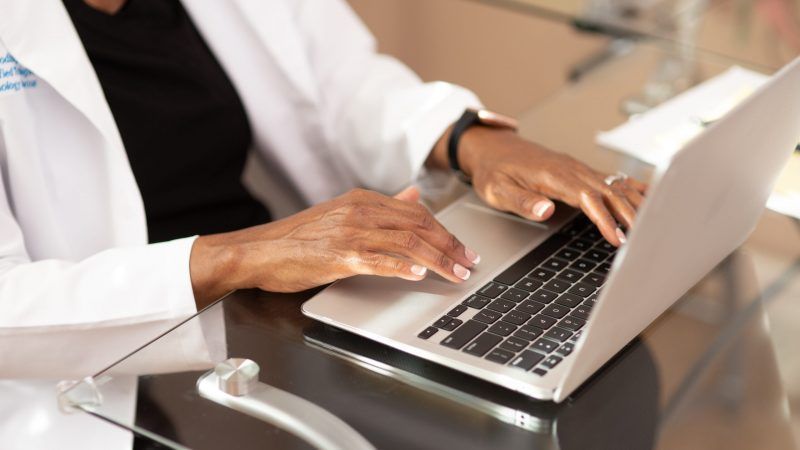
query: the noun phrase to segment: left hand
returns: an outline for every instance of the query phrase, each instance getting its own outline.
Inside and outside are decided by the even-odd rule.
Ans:
[[[464,172],[470,175],[477,195],[490,205],[501,210],[512,212],[534,221],[545,221],[554,214],[555,206],[551,199],[562,201],[583,211],[596,225],[606,240],[617,247],[627,240],[619,224],[628,230],[633,226],[637,210],[642,201],[648,185],[631,178],[615,182],[610,187],[604,181],[608,174],[602,173],[567,155],[555,152],[523,139],[511,131],[477,126],[469,129],[462,135],[459,151],[459,162]]]

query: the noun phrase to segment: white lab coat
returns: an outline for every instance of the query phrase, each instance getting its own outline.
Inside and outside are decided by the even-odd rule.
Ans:
[[[0,379],[64,379],[89,375],[195,311],[188,266],[193,237],[149,246],[142,201],[121,140],[93,68],[60,0],[0,0]],[[480,106],[471,92],[445,82],[423,83],[398,61],[376,53],[374,39],[343,0],[183,0],[187,10],[239,93],[253,129],[255,150],[289,181],[293,190],[310,205],[360,185],[390,193],[415,179],[436,139],[467,106]],[[22,430],[5,427],[26,403],[25,395],[53,395],[53,391],[31,390],[5,380],[0,386],[0,441],[5,449]],[[74,444],[86,449],[79,427],[72,423],[72,437],[51,433],[60,448]],[[50,418],[50,429],[59,430],[58,418]]]

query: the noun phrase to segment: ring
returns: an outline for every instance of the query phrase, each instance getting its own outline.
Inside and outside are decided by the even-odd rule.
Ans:
[[[604,183],[608,186],[612,186],[615,183],[619,181],[625,181],[628,177],[628,175],[622,172],[618,172],[614,175],[610,175],[608,176],[604,179]]]

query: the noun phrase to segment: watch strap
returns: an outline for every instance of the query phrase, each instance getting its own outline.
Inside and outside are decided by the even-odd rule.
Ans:
[[[478,112],[468,108],[454,124],[448,142],[448,156],[449,166],[460,180],[466,183],[470,183],[470,177],[462,170],[458,160],[458,156],[459,144],[461,137],[465,131],[475,124],[480,122],[480,118]]]

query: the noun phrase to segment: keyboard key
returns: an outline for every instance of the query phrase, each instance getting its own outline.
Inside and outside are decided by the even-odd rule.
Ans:
[[[487,298],[477,295],[473,295],[466,299],[462,304],[475,309],[481,309],[487,305],[491,300]]]
[[[605,281],[605,275],[601,274],[597,272],[593,272],[587,275],[580,281],[595,287],[601,287]]]
[[[584,253],[581,257],[590,260],[594,262],[599,263],[603,262],[609,255],[609,253],[604,252],[600,250],[592,249]]]
[[[576,331],[580,329],[584,324],[585,326],[585,321],[581,319],[571,316],[567,316],[558,323],[558,327],[564,328],[572,331]]]
[[[515,358],[512,361],[510,365],[513,367],[519,368],[527,371],[534,367],[538,363],[544,358],[544,356],[535,352],[527,350],[521,353]]]
[[[473,319],[486,324],[491,324],[495,322],[502,317],[501,313],[487,309],[481,311],[473,317]]]
[[[574,283],[580,280],[584,275],[582,272],[575,271],[570,269],[566,269],[556,275],[558,279],[566,281],[570,283]]]
[[[584,299],[581,297],[569,293],[565,293],[560,295],[556,302],[557,303],[571,308],[575,307],[581,303]]]
[[[580,254],[580,252],[574,249],[564,248],[555,255],[558,258],[570,261],[575,260]]]
[[[546,370],[542,368],[536,368],[532,370],[532,374],[533,373],[539,376],[543,376],[547,374],[547,370]]]
[[[584,259],[580,259],[572,263],[571,268],[575,270],[587,273],[591,271],[596,267],[596,263]]]
[[[432,326],[427,328],[421,332],[417,335],[418,337],[423,339],[427,339],[434,335],[435,335],[439,328],[433,327]]]
[[[544,330],[538,327],[531,325],[524,325],[514,332],[514,337],[520,338],[529,342],[532,341],[543,334]]]
[[[517,326],[507,322],[499,321],[489,327],[488,331],[502,336],[508,336],[516,330]]]
[[[572,353],[574,349],[574,344],[570,342],[568,342],[563,344],[562,345],[558,350],[557,348],[556,353],[558,354],[565,357]]]
[[[596,270],[599,273],[606,275],[608,274],[611,268],[611,264],[609,263],[603,263],[598,266]]]
[[[580,283],[580,282],[573,285],[568,291],[568,292],[579,296],[583,298],[587,298],[596,291],[596,287],[584,283]]]
[[[549,280],[554,276],[555,276],[555,272],[541,268],[537,268],[537,269],[531,272],[527,277],[538,280],[542,282],[545,282]]]
[[[541,309],[545,307],[545,305],[541,303],[529,300],[525,300],[516,307],[516,309],[525,313],[532,315],[538,313]]]
[[[601,240],[602,236],[598,229],[593,227],[584,232],[578,237],[585,240],[595,242]]]
[[[503,316],[502,320],[516,325],[522,325],[530,319],[533,315],[516,310],[512,310]]]
[[[473,320],[469,320],[441,341],[442,345],[455,349],[459,349],[474,338],[480,333],[486,329],[487,325]]]
[[[558,294],[553,292],[542,289],[540,289],[530,295],[529,299],[537,301],[541,303],[550,303],[558,297]]]
[[[448,316],[443,316],[435,322],[434,322],[433,326],[438,328],[442,328],[448,324],[450,322],[451,318]]]
[[[519,289],[511,288],[504,292],[501,296],[501,298],[513,301],[517,303],[527,298],[528,292]]]
[[[585,305],[580,305],[571,311],[571,314],[578,318],[585,320],[588,320],[591,311],[591,307],[584,304]]]
[[[560,342],[565,342],[572,335],[571,331],[560,328],[558,326],[550,328],[545,334],[545,337]]]
[[[508,289],[508,286],[492,282],[490,282],[479,290],[478,294],[488,298],[494,298],[500,295]]]
[[[580,220],[586,216],[578,216],[574,219],[568,224],[562,228],[559,232],[560,233],[570,237],[574,237],[582,233],[591,223],[584,220]]]
[[[569,312],[569,308],[556,304],[551,304],[542,310],[542,314],[558,319],[563,317]]]
[[[499,348],[494,348],[484,359],[501,364],[505,364],[512,358],[515,356],[515,353]]]
[[[570,283],[557,279],[552,279],[543,285],[543,289],[558,293],[561,293],[565,291],[570,287]]]
[[[548,329],[558,321],[551,317],[541,314],[538,315],[533,317],[528,323],[528,324],[544,329]]]
[[[569,243],[568,246],[575,249],[582,251],[585,251],[591,248],[593,244],[591,241],[587,241],[582,239],[575,239]]]
[[[502,340],[500,337],[489,333],[482,333],[479,337],[465,347],[463,351],[470,354],[481,357],[485,354]]]
[[[562,260],[556,258],[552,258],[542,264],[543,268],[551,270],[557,272],[561,270],[566,267],[570,262]]]
[[[559,363],[563,360],[563,358],[559,356],[555,355],[552,355],[548,357],[542,362],[542,365],[546,367],[551,369],[553,368]]]
[[[595,307],[594,306],[597,302],[597,294],[596,294],[589,296],[583,304],[591,307]]]
[[[442,327],[441,328],[448,331],[452,331],[454,330],[464,322],[458,319],[454,318],[453,317],[447,324]]]
[[[507,338],[499,347],[506,350],[514,352],[518,352],[524,349],[529,345],[529,341],[512,336]]]
[[[615,247],[607,241],[603,239],[600,243],[596,244],[595,247],[599,250],[609,253],[613,253],[618,249]]]
[[[509,285],[513,285],[529,272],[550,256],[567,242],[570,238],[560,233],[556,233],[547,239],[516,262],[495,278],[495,281]]]
[[[558,348],[559,344],[555,342],[545,338],[541,338],[532,344],[531,348],[542,352],[546,354],[551,352]]]
[[[460,304],[451,309],[447,314],[447,315],[452,317],[456,317],[460,316],[463,312],[467,310],[467,306],[463,305],[464,304]]]
[[[528,292],[532,292],[541,287],[543,283],[540,281],[530,278],[525,277],[516,284],[514,287]]]
[[[506,313],[517,305],[515,303],[508,300],[502,299],[496,299],[490,303],[487,307],[488,309],[496,311],[502,313]]]
[[[574,342],[578,340],[582,334],[583,330],[578,330],[580,331],[575,332],[571,338],[570,337],[569,342]]]

